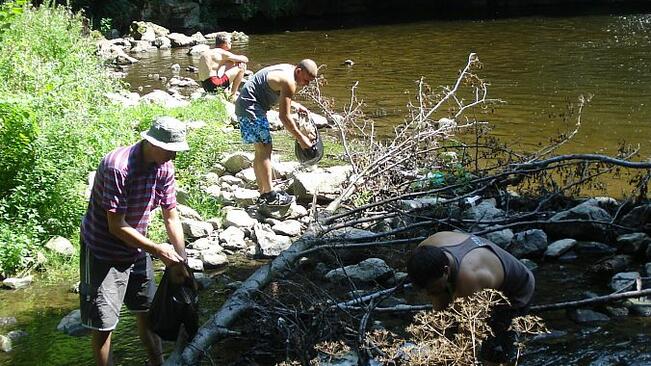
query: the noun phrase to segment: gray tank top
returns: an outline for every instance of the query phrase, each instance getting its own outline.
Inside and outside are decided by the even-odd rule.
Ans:
[[[284,70],[286,66],[293,66],[288,64],[281,64],[266,67],[255,73],[244,85],[240,91],[240,94],[235,104],[235,112],[238,117],[248,117],[255,119],[266,116],[266,112],[279,101],[280,92],[272,90],[267,81],[268,73],[272,71],[279,71]]]
[[[460,264],[465,256],[471,251],[478,248],[486,248],[491,250],[500,260],[504,271],[504,280],[502,285],[498,290],[502,292],[509,300],[513,308],[522,308],[529,305],[534,292],[535,284],[535,279],[533,275],[525,265],[506,251],[498,246],[485,239],[474,236],[470,236],[458,245],[439,247],[444,251],[452,255],[455,261],[455,272],[451,274],[451,280],[454,287],[456,281]]]

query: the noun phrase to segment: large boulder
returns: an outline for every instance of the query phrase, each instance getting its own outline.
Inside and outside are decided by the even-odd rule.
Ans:
[[[548,244],[547,240],[547,236],[544,231],[537,229],[533,229],[522,232],[516,233],[511,243],[507,249],[517,258],[532,257],[542,255],[547,248]]]
[[[90,329],[82,326],[81,319],[81,314],[79,309],[77,309],[72,311],[61,320],[57,326],[57,330],[62,332],[68,335],[77,337],[86,335],[90,333]]]
[[[301,232],[302,225],[299,221],[293,220],[287,220],[274,224],[271,229],[276,233],[281,235],[292,236],[298,236]]]
[[[188,50],[187,54],[190,55],[197,56],[195,55],[200,55],[204,52],[210,49],[210,46],[206,44],[198,44],[194,46],[193,46]]]
[[[577,241],[574,239],[562,239],[554,242],[549,245],[546,249],[544,253],[545,257],[555,258],[559,257],[570,250],[576,245]]]
[[[169,49],[171,48],[172,44],[171,45],[171,41],[168,37],[162,36],[160,37],[155,37],[157,38],[153,41],[153,45],[157,47],[162,50]]]
[[[503,229],[503,230],[491,232],[482,236],[488,240],[502,248],[505,249],[509,246],[514,236],[513,230],[509,229]]]
[[[190,103],[187,101],[178,99],[171,95],[167,92],[162,90],[153,90],[153,91],[141,97],[140,101],[146,103],[153,103],[167,108],[184,107]]]
[[[383,279],[393,273],[393,269],[386,264],[383,259],[375,258],[369,258],[355,265],[351,265],[335,269],[327,273],[326,277],[329,281],[337,283],[349,278],[354,281],[363,282],[370,282]]]
[[[633,228],[640,230],[644,229],[651,221],[651,204],[645,204],[636,207],[626,214],[622,218],[619,222],[620,225]]]
[[[214,269],[222,267],[229,263],[227,256],[225,254],[217,252],[201,252],[201,260],[203,263],[204,268],[209,269]]]
[[[478,223],[502,219],[506,216],[504,211],[496,207],[494,202],[490,200],[485,200],[477,205],[469,207],[464,213],[463,215],[465,219],[473,220]]]
[[[45,245],[45,249],[46,248],[58,254],[67,257],[72,257],[75,253],[75,249],[71,242],[67,239],[63,237],[59,236],[55,236],[48,241]]]
[[[33,277],[30,275],[26,276],[17,278],[7,278],[2,281],[2,284],[5,286],[15,290],[29,287],[33,281]]]
[[[302,172],[295,174],[294,179],[290,187],[291,190],[299,201],[311,201],[316,194],[317,199],[326,200],[334,200],[340,195],[344,184],[352,171],[352,167],[348,166],[336,166],[331,168],[321,169],[316,169],[310,172]]]
[[[248,246],[245,241],[245,234],[243,230],[239,228],[234,226],[230,226],[220,233],[220,239],[224,248],[231,250],[237,250],[244,249]]]
[[[195,44],[195,42],[192,38],[180,33],[171,33],[166,37],[170,40],[172,47],[187,47],[191,46]]]
[[[247,212],[241,209],[234,209],[236,208],[228,210],[226,214],[224,221],[224,227],[229,228],[227,227],[233,226],[241,228],[250,228],[254,226],[257,222],[257,220],[253,219]]]
[[[214,229],[211,223],[200,221],[186,219],[181,221],[183,231],[186,236],[190,238],[201,238],[206,237],[211,234]]]
[[[640,272],[621,272],[616,274],[611,278],[610,285],[611,289],[615,291],[619,291],[627,287],[630,290],[636,290],[636,286],[635,282],[640,278]]]
[[[646,251],[649,246],[649,243],[651,243],[651,238],[645,233],[631,233],[618,236],[616,242],[619,251],[625,254],[641,254],[645,255]]]
[[[565,211],[559,212],[550,218],[551,223],[547,227],[548,232],[555,237],[572,238],[582,240],[600,240],[609,236],[608,227],[607,225],[591,222],[584,222],[586,223],[576,222],[564,223],[558,221],[574,220],[587,221],[610,222],[612,219],[609,213],[603,209],[589,202],[585,202]]]
[[[230,174],[236,174],[244,169],[251,167],[254,157],[252,153],[246,152],[236,152],[226,156],[222,159],[221,163]]]
[[[277,235],[268,225],[257,223],[253,227],[254,236],[257,242],[256,254],[267,257],[273,257],[277,256],[291,245],[292,241],[289,237],[281,235]]]

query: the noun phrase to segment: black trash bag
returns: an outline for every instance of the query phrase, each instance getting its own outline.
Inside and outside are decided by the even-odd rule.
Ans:
[[[164,340],[169,341],[176,341],[179,334],[181,324],[183,324],[186,331],[191,340],[198,330],[198,287],[191,270],[186,263],[181,264],[179,263],[166,268],[156,293],[149,311],[150,329]]]
[[[322,158],[324,154],[324,149],[323,142],[319,133],[316,129],[316,137],[312,141],[313,145],[309,148],[303,149],[297,141],[295,143],[295,154],[299,162],[304,165],[313,165],[319,162]]]

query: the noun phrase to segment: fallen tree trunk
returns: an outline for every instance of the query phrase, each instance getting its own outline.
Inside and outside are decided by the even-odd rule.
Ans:
[[[306,234],[270,262],[257,269],[227,300],[217,312],[206,322],[202,325],[193,339],[180,353],[174,352],[163,365],[197,365],[201,358],[221,335],[228,334],[228,327],[244,312],[254,305],[253,295],[270,283],[272,279],[287,272],[301,255],[301,253],[320,241],[314,235]]]

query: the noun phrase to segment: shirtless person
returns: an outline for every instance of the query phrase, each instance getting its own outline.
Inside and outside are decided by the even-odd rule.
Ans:
[[[231,99],[235,98],[237,92],[246,68],[246,64],[249,60],[246,56],[234,54],[230,52],[231,46],[231,34],[224,32],[218,32],[216,38],[216,48],[205,51],[201,54],[198,67],[199,73],[199,78],[202,82],[202,87],[208,92],[214,92],[219,88],[225,89],[231,86]]]
[[[513,351],[513,332],[507,331],[512,319],[527,312],[534,292],[535,282],[533,274],[516,258],[498,246],[485,239],[463,233],[444,231],[435,234],[423,241],[413,252],[407,264],[408,274],[415,287],[422,289],[430,298],[435,310],[443,309],[456,298],[469,296],[484,289],[495,289],[501,291],[509,300],[511,305],[495,309],[489,323],[496,336],[484,340],[482,348],[482,359],[491,362],[507,362]]]
[[[272,191],[272,169],[271,164],[272,142],[268,121],[266,115],[267,111],[279,101],[279,116],[284,126],[294,137],[303,149],[307,149],[312,146],[312,142],[308,136],[300,132],[290,112],[290,107],[292,103],[301,113],[307,113],[306,109],[299,104],[292,101],[296,92],[311,82],[317,76],[318,68],[315,62],[309,59],[304,59],[296,65],[286,64],[281,64],[269,66],[258,71],[244,85],[240,95],[235,104],[235,112],[238,117],[241,135],[244,143],[250,143],[254,144],[255,153],[253,167],[261,196],[258,202],[273,205],[286,205],[291,203],[294,198],[283,191]]]

